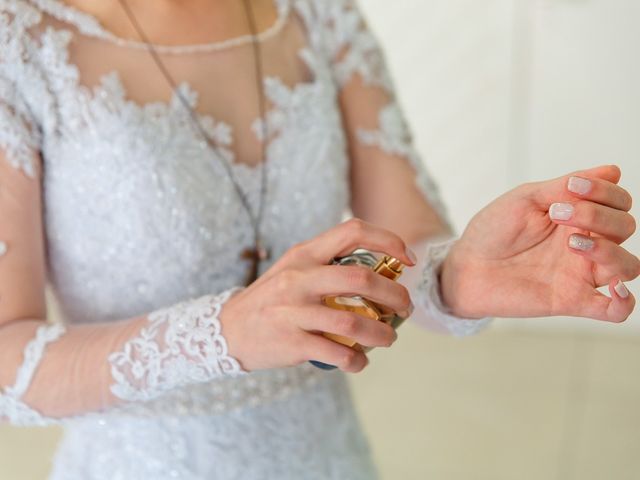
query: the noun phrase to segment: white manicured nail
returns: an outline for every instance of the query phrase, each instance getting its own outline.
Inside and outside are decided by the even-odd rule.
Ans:
[[[587,237],[580,235],[576,234],[572,234],[569,238],[569,246],[574,249],[583,251],[587,251],[592,249],[594,244],[593,240]]]
[[[626,287],[623,282],[619,280],[617,284],[614,287],[614,289],[618,295],[622,298],[627,298],[629,295],[629,291]]]
[[[8,248],[6,243],[2,241],[0,241],[0,256],[2,256],[7,252]]]
[[[555,203],[550,206],[549,213],[550,217],[555,220],[569,220],[572,216],[574,211],[574,207],[569,203]]]
[[[583,195],[589,192],[592,184],[590,180],[579,177],[573,176],[569,178],[567,186],[568,190],[574,193]]]

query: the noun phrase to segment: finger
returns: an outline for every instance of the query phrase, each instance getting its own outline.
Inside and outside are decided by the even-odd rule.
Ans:
[[[635,304],[635,299],[624,283],[619,279],[613,279],[609,284],[609,290],[611,297],[611,301],[608,310],[609,318],[620,322],[626,320],[633,311]]]
[[[570,251],[576,254],[587,258],[597,264],[598,270],[603,271],[604,275],[598,275],[602,278],[596,278],[597,287],[607,284],[614,277],[620,278],[624,281],[630,281],[640,276],[640,259],[619,245],[603,237],[591,237],[581,234],[575,233],[569,235],[567,244]]]
[[[542,207],[546,209],[554,202],[563,201],[569,201],[574,197],[567,189],[569,178],[575,176],[590,179],[598,179],[615,184],[620,180],[621,172],[619,168],[615,165],[603,165],[589,169],[581,170],[549,180],[540,182],[534,182],[528,185],[531,198]]]
[[[401,284],[375,272],[370,268],[358,265],[327,265],[306,270],[301,274],[307,278],[303,280],[307,286],[303,289],[306,301],[320,298],[326,295],[354,296],[359,295],[387,307],[403,316],[411,312],[413,308],[409,292],[405,286]]]
[[[617,209],[628,212],[631,208],[632,204],[632,197],[626,190],[612,182],[596,178],[591,179],[579,176],[571,176],[567,179],[566,188],[570,195],[580,198],[588,200]]]
[[[301,309],[295,309],[297,313],[296,323],[300,328],[313,333],[327,332],[343,336],[354,340],[363,346],[380,347],[390,347],[395,341],[398,335],[394,328],[387,324],[352,312],[338,310],[322,305],[312,305]]]
[[[361,371],[370,362],[364,352],[341,344],[333,341],[319,334],[309,333],[303,341],[303,354],[306,361],[313,360],[336,366],[346,372],[350,372],[355,373]]]
[[[413,266],[416,261],[415,253],[410,250],[400,236],[390,231],[356,218],[352,218],[306,242],[299,246],[303,251],[303,255],[312,258],[316,263],[327,264],[331,262],[334,257],[348,255],[358,248],[363,248],[374,252],[378,252],[393,256],[406,265]]]
[[[617,165],[611,164],[606,165],[601,165],[587,169],[579,170],[573,173],[573,175],[585,176],[589,178],[600,178],[607,181],[614,183],[618,183],[621,177],[621,169]]]
[[[635,306],[635,299],[624,284],[618,279],[612,279],[608,285],[610,296],[609,298],[596,290],[590,301],[584,303],[584,307],[578,315],[600,320],[618,323],[624,322],[631,314]]]
[[[621,243],[628,238],[635,232],[636,224],[634,217],[630,213],[588,201],[579,201],[574,203],[566,202],[553,203],[549,208],[548,214],[551,220],[558,224],[567,225],[581,229],[595,232],[612,240],[617,243]]]

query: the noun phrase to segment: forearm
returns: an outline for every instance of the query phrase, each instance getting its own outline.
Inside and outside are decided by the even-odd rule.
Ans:
[[[58,340],[51,342],[45,346],[42,357],[29,385],[21,400],[35,410],[48,417],[64,417],[102,409],[117,404],[120,400],[111,393],[110,388],[112,380],[108,358],[111,353],[122,349],[127,339],[132,338],[142,329],[147,320],[143,316],[123,321],[107,324],[90,324],[67,327]],[[25,347],[35,338],[37,329],[46,325],[43,320],[20,320],[8,324],[0,328],[0,350],[2,354],[2,367],[0,371],[0,385],[8,387],[16,384],[19,368],[25,360]]]
[[[0,394],[0,418],[16,424],[44,423],[106,409],[127,402],[149,400],[175,388],[191,383],[209,381],[224,375],[234,375],[246,373],[235,359],[229,356],[218,318],[222,305],[233,294],[234,288],[217,295],[207,295],[136,317],[114,322],[68,326],[52,341],[36,341],[37,331],[44,332],[45,322],[41,320],[22,320],[10,322],[0,328],[0,384],[3,388]],[[35,423],[34,414],[40,417]]]

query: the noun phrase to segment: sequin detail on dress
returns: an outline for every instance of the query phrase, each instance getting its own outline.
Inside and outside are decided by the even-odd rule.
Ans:
[[[111,365],[111,373],[116,383],[110,388],[113,394],[122,399],[132,401],[146,401],[156,398],[164,392],[192,383],[203,383],[225,375],[244,375],[249,373],[243,369],[235,358],[229,355],[226,341],[221,332],[221,325],[218,317],[223,305],[231,296],[242,288],[234,287],[216,295],[208,295],[153,312],[148,315],[149,326],[143,328],[135,338],[128,340],[121,351],[111,354],[108,359]]]

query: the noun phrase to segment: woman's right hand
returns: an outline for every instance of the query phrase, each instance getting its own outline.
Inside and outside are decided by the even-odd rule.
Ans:
[[[230,298],[223,307],[220,316],[223,334],[227,341],[229,354],[237,359],[246,371],[297,365],[309,360],[315,360],[336,366],[344,371],[359,372],[369,363],[365,353],[323,337],[320,332],[328,332],[352,338],[363,346],[388,347],[397,339],[397,333],[390,325],[350,312],[336,310],[324,305],[321,300],[324,295],[362,296],[406,315],[413,307],[408,290],[401,284],[376,273],[372,269],[357,265],[330,265],[334,257],[348,255],[359,247],[393,256],[408,266],[415,265],[415,254],[407,249],[404,241],[396,234],[353,217],[312,239],[294,245],[256,281]]]

